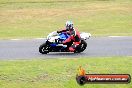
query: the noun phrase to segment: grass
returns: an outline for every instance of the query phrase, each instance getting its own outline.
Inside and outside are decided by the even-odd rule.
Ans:
[[[113,73],[118,74],[128,74],[132,75],[132,60],[131,62],[132,57],[90,57],[88,58],[81,58],[61,59],[43,59],[23,60],[6,60],[0,61],[0,87],[3,88],[83,88],[81,87],[86,88],[130,88],[132,87],[131,83],[129,84],[87,84],[83,86],[79,86],[76,82],[75,77],[77,73],[77,69],[80,65],[85,69],[87,73],[94,74],[94,73],[105,74],[109,74]]]
[[[27,38],[44,37],[50,32],[64,27],[65,21],[70,19],[74,21],[75,25],[80,31],[89,32],[94,36],[104,36],[115,35],[132,36],[132,8],[132,1],[130,0],[81,0],[83,1],[75,0],[47,0],[0,0],[0,39],[17,38]]]

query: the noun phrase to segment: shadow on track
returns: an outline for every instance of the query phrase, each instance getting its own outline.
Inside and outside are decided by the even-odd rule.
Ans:
[[[41,56],[52,57],[50,58],[63,57],[81,57],[87,54],[85,53],[76,53],[64,52],[50,52],[52,53],[44,54],[40,54]]]

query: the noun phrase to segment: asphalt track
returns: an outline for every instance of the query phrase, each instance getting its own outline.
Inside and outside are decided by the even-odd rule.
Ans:
[[[13,40],[0,40],[0,58],[1,60],[10,59],[24,59],[41,58],[63,58],[70,57],[68,58],[77,57],[85,57],[108,56],[132,56],[132,37],[91,37],[88,41],[87,39],[88,46],[86,50],[82,53],[77,54],[71,53],[50,53],[46,55],[43,55],[38,52],[38,48],[40,44],[41,44],[46,40],[42,39],[37,39]]]

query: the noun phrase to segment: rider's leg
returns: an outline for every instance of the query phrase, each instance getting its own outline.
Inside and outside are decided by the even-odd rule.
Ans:
[[[63,40],[63,44],[67,44],[66,43],[71,41],[71,38],[70,37],[64,41]]]
[[[69,51],[72,52],[76,51],[75,50],[75,48],[71,46],[70,48],[69,46]]]
[[[76,48],[80,43],[81,42],[72,42],[74,43],[70,46],[72,47],[69,47],[69,51],[72,52],[74,52]]]

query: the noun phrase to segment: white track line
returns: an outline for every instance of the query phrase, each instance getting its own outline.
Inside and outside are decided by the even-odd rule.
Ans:
[[[107,36],[110,37],[129,37],[127,36]]]
[[[35,38],[31,39],[8,39],[13,41],[22,40],[42,40],[47,38]]]
[[[21,39],[9,39],[12,40],[23,40]]]
[[[33,38],[39,40],[43,39],[47,39],[45,38]]]

